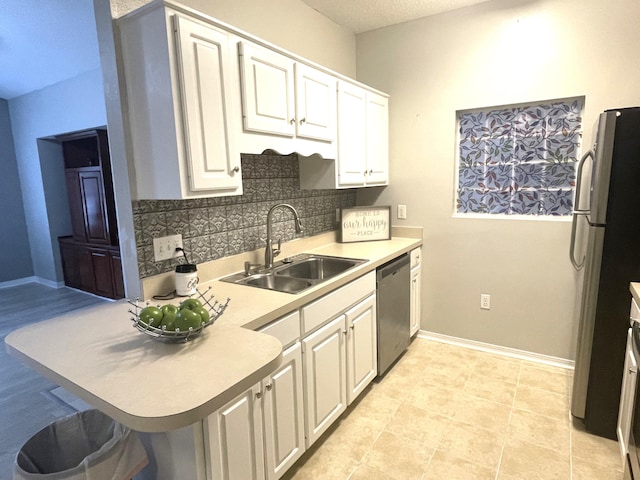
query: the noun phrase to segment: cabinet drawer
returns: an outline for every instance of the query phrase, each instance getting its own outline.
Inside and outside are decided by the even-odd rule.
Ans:
[[[301,309],[302,315],[302,335],[307,334],[327,321],[333,318],[373,292],[375,292],[376,284],[375,270],[309,304]]]
[[[282,344],[284,349],[299,339],[301,335],[300,328],[300,315],[297,310],[259,329],[258,331],[276,337]]]
[[[416,248],[410,252],[410,267],[412,268],[417,266],[421,264],[421,248]]]

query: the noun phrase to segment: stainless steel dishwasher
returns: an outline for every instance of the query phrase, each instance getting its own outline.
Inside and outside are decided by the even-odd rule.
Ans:
[[[378,376],[383,375],[395,361],[408,347],[410,338],[410,259],[407,253],[377,268],[377,323],[378,357]]]

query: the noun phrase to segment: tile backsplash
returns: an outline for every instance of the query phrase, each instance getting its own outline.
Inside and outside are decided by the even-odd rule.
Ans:
[[[310,236],[337,229],[336,209],[356,206],[356,190],[301,190],[299,184],[298,155],[255,155],[243,154],[241,159],[244,195],[183,200],[142,200],[133,202],[133,209],[139,271],[142,278],[174,270],[177,263],[183,263],[184,259],[154,262],[153,238],[176,234],[182,234],[184,248],[190,262],[196,264],[265,247],[267,211],[274,205],[281,203],[289,203],[298,211],[304,231],[296,235],[291,213],[283,208],[274,211],[273,240],[281,238],[283,242],[297,237]]]

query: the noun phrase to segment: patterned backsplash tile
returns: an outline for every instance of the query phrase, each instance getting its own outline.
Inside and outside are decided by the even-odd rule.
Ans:
[[[242,154],[243,195],[186,200],[149,201],[143,200],[133,202],[134,221],[140,277],[146,277],[174,270],[177,263],[183,263],[184,259],[154,262],[153,238],[175,234],[182,234],[184,248],[190,262],[197,264],[228,256],[265,247],[267,211],[274,205],[281,203],[289,203],[297,210],[304,228],[302,233],[296,235],[291,213],[283,209],[275,210],[273,227],[274,239],[281,238],[283,242],[299,237],[316,235],[339,228],[335,218],[336,209],[356,206],[356,190],[300,190],[297,155],[255,155]]]

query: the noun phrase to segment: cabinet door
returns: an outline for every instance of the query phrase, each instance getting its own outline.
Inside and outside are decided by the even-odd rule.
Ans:
[[[366,113],[367,132],[366,137],[367,166],[366,185],[384,185],[388,184],[389,169],[388,120],[388,98],[371,92],[367,92]]]
[[[376,324],[376,298],[375,293],[346,312],[347,334],[347,403],[351,404],[358,396],[377,375],[377,347]]]
[[[297,342],[283,352],[283,362],[276,372],[271,375],[262,382],[264,395],[263,400],[266,470],[266,479],[271,480],[279,479],[305,451],[304,436],[304,418],[302,384],[302,364],[301,343]]]
[[[297,136],[328,141],[336,141],[336,98],[337,80],[329,75],[302,64],[296,62],[295,69],[296,112],[296,129]]]
[[[410,310],[410,335],[413,336],[420,330],[421,306],[421,267],[418,266],[411,269],[411,286],[410,295],[411,299]]]
[[[635,398],[638,370],[637,360],[634,355],[632,346],[633,338],[632,328],[628,328],[624,368],[618,419],[616,432],[619,443],[623,466],[626,462],[626,457],[628,449]]]
[[[263,436],[262,427],[261,404],[261,394],[260,386],[256,385],[231,401],[226,405],[206,418],[204,422],[205,432],[205,447],[208,453],[207,459],[213,480],[255,480],[264,478]]]
[[[270,133],[294,137],[295,133],[294,86],[294,61],[280,54],[247,42],[241,42],[239,46],[240,50],[243,120],[245,130],[264,133]]]
[[[302,340],[304,372],[306,445],[308,449],[320,436],[346,409],[346,384],[345,380],[346,362],[344,339],[346,334],[345,316],[341,315],[314,333]]]
[[[366,91],[357,86],[339,81],[338,88],[338,183],[339,187],[358,186],[364,186],[366,166],[366,128],[367,124],[366,117]]]
[[[93,293],[102,296],[110,298],[114,298],[114,286],[113,281],[111,259],[110,252],[105,249],[91,249],[90,251],[92,267],[94,276],[94,283],[95,289]]]
[[[177,46],[183,113],[183,122],[185,138],[184,146],[189,175],[189,185],[192,192],[205,191],[232,190],[242,194],[242,180],[240,169],[240,155],[236,148],[233,132],[234,125],[228,120],[238,106],[233,104],[229,91],[234,88],[229,71],[234,64],[231,42],[228,34],[176,15],[174,19],[177,36]]]
[[[99,166],[77,169],[69,169],[65,171],[66,184],[71,216],[73,236],[74,240],[89,243],[106,244],[110,243],[109,227],[107,215],[105,194],[102,173]]]

